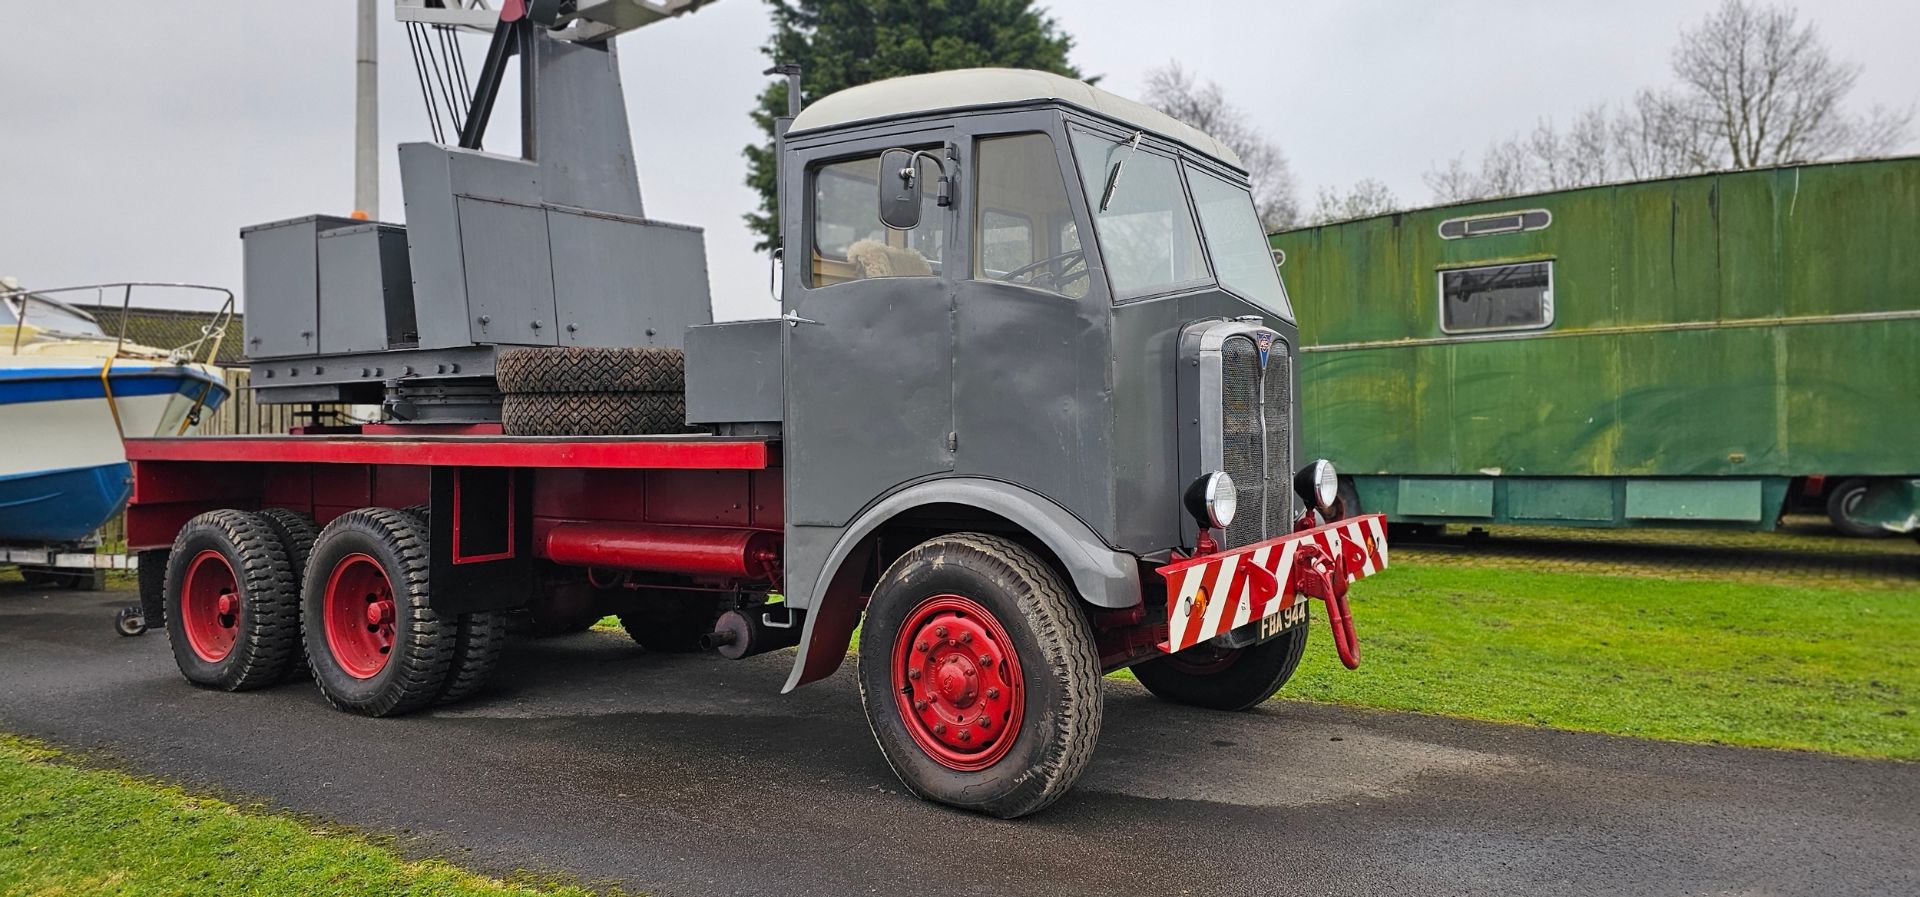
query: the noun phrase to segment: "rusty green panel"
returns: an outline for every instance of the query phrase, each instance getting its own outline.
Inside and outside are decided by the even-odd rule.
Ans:
[[[1615,491],[1612,480],[1603,478],[1579,479],[1528,479],[1508,481],[1506,485],[1506,510],[1508,518],[1521,521],[1563,523],[1609,523],[1615,520],[1617,513]]]
[[[1906,476],[1920,468],[1920,270],[1920,157],[1729,173],[1591,188],[1399,213],[1274,235],[1302,331],[1303,448],[1352,472],[1385,476],[1624,477],[1786,477],[1810,474]],[[1553,261],[1555,320],[1547,330],[1462,337],[1439,330],[1438,270],[1533,259]],[[1553,223],[1541,230],[1447,240],[1438,231],[1447,218],[1546,209]]]
[[[1411,478],[1399,480],[1396,510],[1399,515],[1427,517],[1464,517],[1487,518],[1493,515],[1493,481],[1488,479],[1456,479]]]
[[[1629,480],[1625,490],[1625,511],[1628,518],[1638,520],[1691,521],[1712,521],[1757,524],[1770,517],[1763,505],[1763,483],[1758,480],[1723,478],[1716,479]]]

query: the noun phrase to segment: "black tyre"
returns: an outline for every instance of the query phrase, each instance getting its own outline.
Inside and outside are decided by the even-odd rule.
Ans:
[[[419,519],[392,509],[363,508],[330,521],[316,540],[302,591],[301,614],[307,662],[324,697],[338,709],[374,717],[403,714],[433,703],[446,690],[458,638],[458,623],[441,618],[427,603],[429,559],[426,529]]]
[[[1845,535],[1862,538],[1879,538],[1893,535],[1890,531],[1860,521],[1852,516],[1854,510],[1867,493],[1871,481],[1865,478],[1850,478],[1836,484],[1828,490],[1826,505],[1828,517],[1836,530]]]
[[[303,582],[307,565],[320,529],[310,516],[304,513],[282,508],[266,508],[257,513],[272,528],[286,550],[295,572],[297,581]]]
[[[643,590],[636,593],[637,606],[619,614],[621,625],[631,638],[649,651],[659,653],[692,653],[700,651],[700,637],[712,631],[721,610],[717,599],[697,592],[653,591]]]
[[[1072,594],[1052,568],[1024,547],[998,536],[962,532],[922,542],[889,567],[876,587],[863,624],[858,673],[862,701],[872,730],[890,766],[910,791],[924,798],[1009,819],[1037,811],[1061,797],[1085,770],[1098,737],[1103,711],[1099,660],[1091,631]]]
[[[645,435],[687,433],[685,394],[674,392],[632,392],[576,394],[544,393],[510,394],[503,397],[502,413],[503,429],[506,435],[541,436]]]
[[[24,581],[29,584],[52,589],[61,589],[85,591],[100,591],[104,586],[104,578],[101,571],[89,570],[74,570],[49,567],[21,567],[20,572]]]
[[[501,351],[496,362],[495,376],[500,390],[506,394],[529,394],[683,392],[685,387],[685,357],[682,349],[659,347],[567,347],[563,348],[518,348]]]
[[[167,570],[170,554],[169,549],[150,549],[138,552],[137,557],[138,592],[142,617],[148,628],[160,628],[166,625],[166,594]]]
[[[460,614],[455,621],[455,636],[447,679],[436,701],[442,704],[460,701],[482,690],[491,676],[507,641],[507,611],[485,611]],[[429,521],[430,506],[425,503],[402,508],[399,512],[415,519],[423,538],[431,545],[431,531]]]
[[[1245,711],[1261,704],[1278,692],[1294,673],[1304,653],[1308,632],[1307,625],[1299,625],[1265,642],[1238,649],[1221,649],[1205,643],[1136,665],[1132,669],[1138,681],[1159,699],[1178,704],[1222,711]]]
[[[293,571],[293,592],[287,598],[295,607],[299,606],[300,594],[314,543],[318,536],[319,528],[310,516],[304,513],[283,508],[268,508],[257,512],[274,532],[286,551]],[[305,655],[303,650],[296,653],[296,663],[291,675],[304,675],[307,670]]]
[[[455,639],[447,677],[436,702],[444,704],[463,700],[483,690],[493,673],[507,641],[507,614],[501,610],[461,614],[457,623]]]
[[[177,664],[184,676],[196,685],[233,691],[263,688],[281,681],[293,669],[299,646],[299,608],[287,598],[293,594],[293,573],[288,557],[269,525],[255,514],[236,510],[218,510],[199,515],[188,522],[177,537],[166,565],[165,610],[169,640]]]

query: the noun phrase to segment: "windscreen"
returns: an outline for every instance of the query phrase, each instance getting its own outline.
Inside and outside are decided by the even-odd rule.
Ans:
[[[1209,278],[1176,163],[1170,158],[1139,147],[1137,141],[1119,142],[1077,130],[1072,139],[1115,298],[1120,300],[1156,294],[1205,283]]]
[[[1208,252],[1212,259],[1216,277],[1225,289],[1286,320],[1294,319],[1289,302],[1273,261],[1272,252],[1248,190],[1188,165],[1189,179]]]

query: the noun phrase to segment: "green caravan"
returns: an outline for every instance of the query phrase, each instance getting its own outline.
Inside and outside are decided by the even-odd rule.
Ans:
[[[1609,527],[1684,525],[1770,529],[1792,505],[1816,501],[1843,530],[1859,535],[1920,532],[1920,156],[1706,174],[1486,200],[1319,225],[1272,235],[1275,258],[1299,314],[1304,456],[1329,458],[1341,473],[1344,500],[1403,524],[1516,523]]]

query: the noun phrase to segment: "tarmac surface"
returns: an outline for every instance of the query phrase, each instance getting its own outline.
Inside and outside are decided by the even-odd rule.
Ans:
[[[240,695],[195,690],[177,675],[162,633],[121,639],[109,619],[130,594],[49,592],[0,583],[0,730],[41,738],[108,765],[398,838],[399,849],[500,875],[522,870],[660,895],[1592,894],[1920,894],[1920,764],[1850,760],[1811,754],[1676,744],[1277,701],[1248,714],[1210,714],[1158,703],[1132,682],[1109,681],[1103,737],[1092,768],[1070,795],[1037,816],[1006,822],[952,811],[904,795],[870,739],[847,667],[829,681],[780,697],[788,654],[739,661],[649,655],[615,633],[516,644],[488,693],[463,705],[403,719],[369,720],[332,712],[308,682]]]

